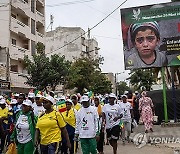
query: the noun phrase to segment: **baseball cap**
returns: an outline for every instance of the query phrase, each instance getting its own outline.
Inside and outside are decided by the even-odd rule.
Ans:
[[[120,97],[124,98],[123,97],[127,98],[127,95],[123,95]]]
[[[89,97],[85,95],[83,95],[80,100],[80,102],[85,102],[89,101]]]
[[[28,98],[34,98],[35,96],[35,94],[31,92],[29,93],[28,94]]]
[[[113,93],[112,93],[108,95],[110,96],[108,97],[115,98],[116,100],[116,95]]]
[[[27,100],[24,100],[22,104],[28,106],[32,106],[32,102],[30,100],[26,99]]]
[[[48,95],[49,96],[45,97],[45,100],[47,100],[51,102],[53,104],[55,104],[55,100],[52,96]]]
[[[17,104],[18,103],[16,99],[12,99],[10,103],[11,104]]]
[[[4,98],[1,94],[0,97],[0,99],[3,99]]]
[[[34,97],[38,97],[41,98],[43,96],[40,94],[38,94]]]
[[[16,97],[19,97],[19,94],[17,93],[13,95]]]
[[[5,99],[1,99],[0,102],[0,104],[6,104],[6,103]]]
[[[73,103],[71,99],[68,99],[64,102],[68,102],[72,104],[73,106]]]

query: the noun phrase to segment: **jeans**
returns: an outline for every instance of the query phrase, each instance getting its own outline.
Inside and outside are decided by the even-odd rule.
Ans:
[[[46,145],[40,145],[41,153],[42,154],[57,154],[59,151],[59,143],[55,142],[57,143],[53,143]]]

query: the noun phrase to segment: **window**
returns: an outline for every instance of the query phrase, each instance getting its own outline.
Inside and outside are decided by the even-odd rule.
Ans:
[[[34,14],[35,12],[35,0],[31,0],[31,10]]]
[[[31,19],[31,33],[35,35],[35,20]]]
[[[15,45],[16,45],[16,39],[12,39],[12,44]]]
[[[10,67],[11,71],[16,72],[18,72],[18,65],[11,65],[11,69]]]
[[[34,55],[36,50],[35,45],[36,47],[35,43],[36,42],[31,40],[31,55]]]

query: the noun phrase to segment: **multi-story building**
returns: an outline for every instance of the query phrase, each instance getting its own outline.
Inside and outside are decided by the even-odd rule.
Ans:
[[[45,32],[45,0],[1,0],[0,3],[0,44],[1,48],[6,48],[6,53],[9,59],[6,63],[10,63],[5,66],[10,68],[7,68],[10,72],[7,78],[10,82],[12,91],[16,91],[19,92],[26,89],[31,88],[27,85],[23,83],[27,81],[23,76],[27,73],[24,67],[23,58],[24,60],[24,55],[28,55],[31,58],[32,55],[36,53],[36,44],[39,42],[45,44],[45,36],[44,38]],[[3,56],[0,52],[0,57]],[[3,59],[6,57],[2,58]]]
[[[86,38],[85,33],[84,35],[85,31],[82,28],[78,27],[58,27],[54,30],[46,33],[46,54],[49,56],[53,54],[57,54],[61,56],[65,55],[66,60],[73,61],[75,57],[76,58],[86,57],[90,56],[92,58],[98,58],[98,51],[100,48],[98,47],[98,43],[95,39],[95,38],[90,39]]]

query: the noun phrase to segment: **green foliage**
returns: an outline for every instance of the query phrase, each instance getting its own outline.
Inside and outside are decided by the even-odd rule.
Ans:
[[[44,54],[45,52],[45,45],[43,43],[39,42],[36,44],[36,49],[38,54]]]
[[[124,93],[124,91],[129,91],[131,89],[126,85],[128,84],[124,81],[120,81],[120,83],[119,81],[117,87],[120,95],[123,95]]]
[[[83,93],[84,89],[87,89],[92,91],[96,93],[104,93],[105,90],[110,91],[111,89],[111,85],[109,81],[108,82],[105,76],[101,74],[101,71],[99,67],[99,64],[102,63],[102,58],[94,60],[95,59],[87,58],[79,58],[81,59],[76,59],[74,63],[73,62],[70,68],[70,73],[68,77],[68,81],[66,85],[67,88],[77,88],[77,92]],[[104,87],[104,91],[103,89]]]
[[[131,84],[133,85],[135,90],[139,90],[141,87],[145,87],[147,91],[148,89],[148,92],[151,88],[151,87],[155,81],[155,76],[152,69],[140,69],[138,70],[134,70],[129,73],[130,75],[131,76],[127,79],[129,79]]]
[[[40,90],[44,90],[48,87],[46,86],[51,86],[52,90],[55,90],[56,85],[65,83],[65,79],[68,73],[70,65],[70,62],[65,60],[65,58],[64,57],[60,57],[57,55],[52,55],[50,59],[43,54],[39,54],[41,55],[34,55],[33,57],[33,61],[32,61],[26,56],[24,60],[25,61],[25,65],[29,75],[27,78],[27,84],[29,84],[31,86],[35,87]]]

